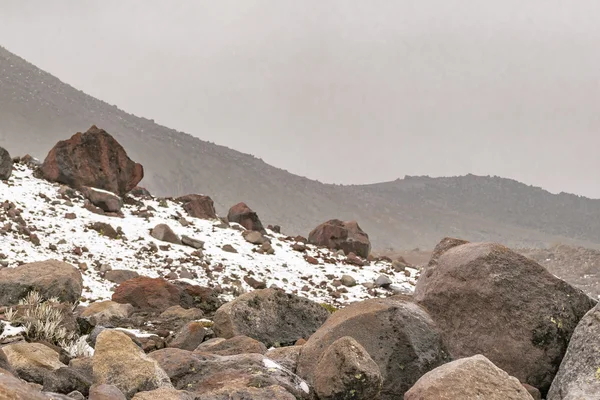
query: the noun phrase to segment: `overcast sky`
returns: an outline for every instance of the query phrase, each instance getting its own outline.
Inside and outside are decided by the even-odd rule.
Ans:
[[[241,0],[195,1],[115,0],[91,1],[71,0],[0,0],[0,44],[77,88],[135,114],[213,142],[256,155],[272,165],[329,183],[363,183],[391,180],[408,175],[448,176],[469,173],[509,177],[556,192],[565,191],[600,198],[600,0]]]

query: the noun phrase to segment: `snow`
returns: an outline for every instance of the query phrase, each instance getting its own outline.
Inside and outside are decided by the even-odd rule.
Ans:
[[[387,262],[372,262],[363,267],[349,265],[344,256],[309,245],[306,254],[319,260],[319,265],[311,265],[304,258],[304,253],[293,250],[294,241],[285,240],[285,235],[268,232],[275,254],[271,255],[255,253],[259,247],[245,241],[239,228],[222,228],[219,221],[203,220],[190,217],[177,202],[155,198],[140,200],[142,206],[126,205],[122,208],[123,218],[98,215],[83,208],[83,196],[67,201],[58,194],[60,186],[34,177],[32,169],[22,164],[15,164],[13,175],[7,182],[0,182],[0,203],[6,201],[16,204],[28,228],[39,237],[40,245],[36,246],[17,230],[17,223],[11,222],[10,230],[3,236],[0,232],[0,252],[10,267],[25,263],[50,259],[58,259],[75,265],[86,264],[88,270],[82,272],[84,283],[82,304],[109,299],[116,285],[104,279],[94,267],[106,263],[114,269],[133,270],[144,276],[155,277],[163,276],[170,272],[180,272],[183,267],[198,277],[181,279],[197,285],[222,288],[225,300],[232,299],[235,293],[253,290],[242,278],[249,276],[266,283],[267,287],[274,285],[290,293],[338,306],[373,297],[361,283],[374,282],[380,274],[385,274],[392,280],[394,291],[413,292],[417,270],[409,268],[410,276],[405,276],[404,272],[395,272]],[[168,249],[153,253],[147,250],[152,241],[158,246],[167,244],[150,237],[150,229],[164,222],[179,235],[185,235],[205,242],[203,259],[191,254],[197,249],[185,246],[170,244]],[[87,227],[95,222],[103,222],[122,229],[124,239],[111,239]],[[359,284],[338,296],[331,296],[335,289],[332,284],[335,279],[339,279],[345,274],[353,276]],[[141,218],[133,213],[150,208],[155,209],[149,219]],[[377,288],[376,297],[388,296],[394,292]],[[220,248],[226,244],[232,245],[239,253],[225,252]],[[182,226],[178,220],[181,216],[190,222],[190,226]],[[76,247],[88,249],[80,255],[73,253]],[[65,213],[75,213],[76,219],[65,219]],[[333,264],[324,262],[325,258],[335,260]],[[0,220],[4,211],[0,207]],[[301,290],[308,285],[308,291]]]

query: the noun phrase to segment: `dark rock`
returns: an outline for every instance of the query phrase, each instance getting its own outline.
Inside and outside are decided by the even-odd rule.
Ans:
[[[103,210],[104,212],[117,213],[120,211],[123,205],[123,201],[120,197],[113,193],[89,187],[82,187],[81,191],[85,198],[86,198],[95,206]]]
[[[249,337],[243,335],[239,335],[232,338],[217,342],[209,346],[201,346],[194,351],[196,353],[207,353],[225,356],[250,353],[265,354],[267,350],[266,346],[262,343]]]
[[[184,325],[182,329],[177,333],[172,341],[167,346],[185,350],[192,351],[196,349],[203,341],[207,334],[207,330],[201,322],[192,321]]]
[[[176,199],[178,201],[182,203],[184,209],[191,217],[203,219],[218,219],[215,208],[213,200],[209,196],[193,194],[183,196]]]
[[[316,227],[309,235],[308,242],[318,246],[323,246],[335,250],[342,250],[347,254],[353,253],[363,258],[367,258],[371,249],[370,241],[368,235],[361,229],[356,221],[349,221],[345,222],[335,219],[326,222]]]
[[[228,221],[240,224],[242,226],[246,229],[252,231],[257,231],[263,234],[266,234],[266,231],[263,226],[256,212],[250,209],[246,204],[242,202],[235,205],[231,207],[228,213]]]
[[[13,161],[10,155],[6,149],[0,147],[0,180],[8,180],[12,173]]]
[[[180,245],[182,244],[181,240],[173,231],[168,225],[164,224],[157,224],[151,231],[151,236],[158,240]]]
[[[134,278],[139,277],[139,275],[136,271],[115,269],[116,270],[110,270],[105,272],[104,277],[107,280],[114,283],[119,284]]]
[[[70,186],[78,188],[86,186],[102,189],[118,194],[122,196],[134,188],[143,177],[143,167],[130,159],[121,145],[110,135],[105,131],[92,126],[86,133],[77,133],[68,140],[58,142],[51,150],[41,166],[41,172],[45,179],[66,184]]]

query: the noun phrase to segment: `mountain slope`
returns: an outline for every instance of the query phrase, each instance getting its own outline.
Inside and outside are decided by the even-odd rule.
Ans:
[[[132,159],[145,165],[146,176],[142,182],[154,195],[173,196],[194,193],[208,194],[213,198],[219,212],[224,215],[229,206],[243,200],[256,210],[265,224],[280,224],[286,233],[306,235],[317,224],[331,218],[356,219],[372,239],[374,248],[393,248],[432,247],[444,236],[458,236],[471,240],[494,240],[513,246],[541,246],[556,242],[570,243],[600,248],[600,200],[592,200],[566,195],[555,195],[507,180],[470,176],[458,178],[414,178],[374,185],[350,186],[327,185],[301,177],[271,166],[256,158],[158,125],[151,120],[134,116],[73,88],[0,47],[0,144],[14,155],[30,154],[42,159],[56,142],[95,124],[111,133],[126,149]]]

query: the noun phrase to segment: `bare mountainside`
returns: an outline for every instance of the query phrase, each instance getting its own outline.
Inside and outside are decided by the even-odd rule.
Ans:
[[[265,224],[281,224],[285,233],[307,235],[312,228],[327,219],[357,220],[363,229],[368,232],[376,249],[406,249],[415,247],[432,248],[443,236],[455,236],[474,241],[497,241],[511,246],[530,247],[543,247],[560,242],[600,248],[600,201],[567,194],[557,195],[507,179],[470,176],[454,178],[409,178],[381,184],[353,186],[326,185],[271,166],[254,157],[156,124],[151,120],[137,117],[79,91],[0,47],[0,144],[14,155],[30,154],[42,159],[56,142],[95,125],[107,130],[124,146],[131,157],[144,165],[146,174],[142,184],[156,195],[173,196],[195,193],[207,194],[212,197],[219,212],[224,215],[228,207],[243,200],[256,210]],[[331,154],[340,158],[340,169],[347,162],[359,162],[360,155]]]

